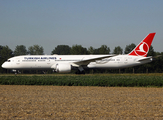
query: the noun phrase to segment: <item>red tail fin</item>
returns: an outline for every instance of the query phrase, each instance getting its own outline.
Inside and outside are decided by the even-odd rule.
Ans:
[[[146,36],[148,37],[144,37],[146,38],[138,44],[134,49],[134,50],[129,53],[129,55],[138,56],[142,56],[146,57],[148,53],[150,47],[154,37],[156,33],[151,33]]]

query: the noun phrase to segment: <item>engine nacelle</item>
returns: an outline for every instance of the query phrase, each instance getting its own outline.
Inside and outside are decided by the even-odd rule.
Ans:
[[[71,65],[67,63],[58,63],[60,64],[56,64],[56,72],[61,73],[67,73],[71,72]]]

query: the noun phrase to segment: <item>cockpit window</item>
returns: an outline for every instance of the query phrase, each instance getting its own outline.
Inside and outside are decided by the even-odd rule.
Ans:
[[[7,60],[7,62],[10,62],[12,60]]]

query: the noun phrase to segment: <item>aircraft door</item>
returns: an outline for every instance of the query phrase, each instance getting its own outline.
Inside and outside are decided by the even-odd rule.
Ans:
[[[50,62],[50,59],[47,59],[47,63],[49,66]]]
[[[124,59],[124,63],[127,64],[128,62],[128,58],[126,56]]]
[[[16,61],[16,65],[19,65],[20,63],[20,59],[17,59]]]

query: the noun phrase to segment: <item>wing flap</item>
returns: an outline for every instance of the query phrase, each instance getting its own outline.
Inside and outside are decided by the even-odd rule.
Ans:
[[[107,56],[100,57],[94,58],[92,58],[88,59],[75,62],[71,63],[73,66],[81,66],[84,65],[82,66],[87,65],[91,62],[96,62],[94,61],[99,60],[112,57],[116,55],[109,55]]]

